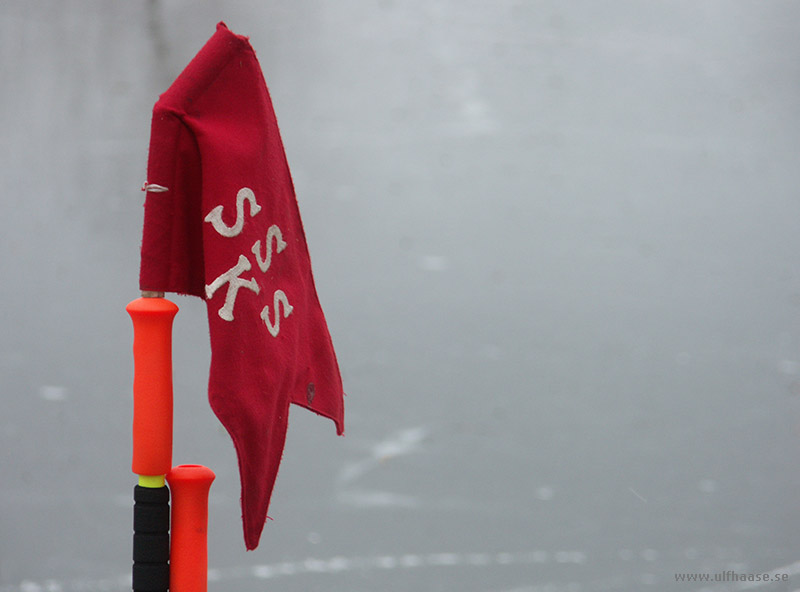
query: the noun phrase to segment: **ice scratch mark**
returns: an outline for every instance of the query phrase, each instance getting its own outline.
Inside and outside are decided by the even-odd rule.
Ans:
[[[646,499],[633,489],[634,488],[629,487],[628,490],[641,500],[646,503],[647,503],[647,499]]]
[[[401,430],[374,444],[371,448],[368,456],[361,460],[347,464],[341,469],[337,478],[339,489],[337,499],[341,503],[361,508],[380,507],[418,507],[419,503],[416,497],[384,491],[374,491],[350,487],[353,483],[368,473],[391,459],[412,454],[420,450],[422,443],[429,433],[427,428],[421,426]]]
[[[428,430],[423,427],[416,427],[402,430],[395,433],[390,437],[375,444],[372,448],[369,455],[366,459],[345,465],[338,475],[338,481],[340,485],[346,485],[358,479],[387,460],[401,456],[411,454],[420,450],[420,444],[428,435]]]

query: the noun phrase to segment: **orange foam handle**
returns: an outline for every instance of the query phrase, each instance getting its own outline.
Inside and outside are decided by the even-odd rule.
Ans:
[[[131,302],[126,308],[132,319],[134,328],[134,376],[133,389],[134,401],[133,424],[133,450],[132,471],[139,475],[165,475],[172,467],[173,396],[172,385],[172,323],[178,308],[174,303],[162,298],[140,298]]]
[[[199,465],[180,465],[175,467],[167,474],[172,500],[170,566],[170,591],[175,592],[207,592],[207,536],[208,514],[208,493],[215,474],[209,468]]]

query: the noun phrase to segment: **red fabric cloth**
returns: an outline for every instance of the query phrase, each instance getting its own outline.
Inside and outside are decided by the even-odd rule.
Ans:
[[[289,403],[300,405],[335,421],[338,435],[343,433],[343,394],[340,372],[315,287],[301,219],[272,104],[254,51],[246,38],[234,34],[221,22],[216,32],[155,105],[152,122],[140,279],[140,289],[196,295],[207,300],[212,354],[208,396],[213,410],[233,438],[240,467],[245,545],[249,550],[258,546],[285,441]]]

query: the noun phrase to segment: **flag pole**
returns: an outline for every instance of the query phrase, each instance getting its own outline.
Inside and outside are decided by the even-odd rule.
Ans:
[[[169,587],[170,520],[169,491],[164,480],[172,464],[172,323],[179,307],[164,298],[163,292],[142,291],[142,297],[130,302],[126,308],[131,317],[134,329],[133,434],[133,449],[132,470],[138,477],[138,483],[134,488],[132,590],[146,592],[166,592]]]

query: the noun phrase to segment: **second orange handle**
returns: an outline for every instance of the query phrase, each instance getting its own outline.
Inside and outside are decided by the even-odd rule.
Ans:
[[[209,468],[199,465],[179,465],[171,470],[167,475],[172,501],[171,526],[170,575],[170,592],[207,592],[207,535],[208,513],[208,492],[216,475]]]

